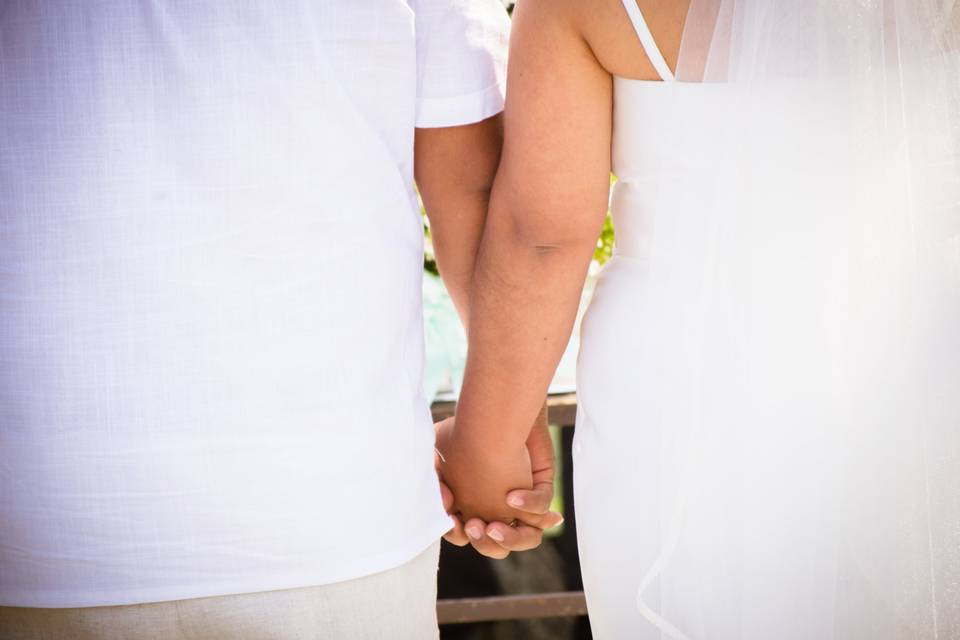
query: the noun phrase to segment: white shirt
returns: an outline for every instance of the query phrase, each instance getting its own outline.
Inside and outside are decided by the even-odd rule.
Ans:
[[[368,0],[267,3],[158,0],[150,2],[6,2],[0,14],[0,604],[51,607],[114,605],[307,586],[344,580],[395,567],[416,556],[448,528],[433,471],[431,414],[422,393],[423,333],[421,314],[422,234],[412,179],[414,126],[449,126],[481,120],[501,110],[508,20],[497,0]]]

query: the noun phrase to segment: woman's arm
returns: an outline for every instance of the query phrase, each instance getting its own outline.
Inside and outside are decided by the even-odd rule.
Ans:
[[[417,129],[415,139],[415,175],[430,222],[438,268],[465,326],[469,316],[470,294],[476,257],[489,204],[490,193],[502,146],[502,116],[497,115],[477,123],[459,126]],[[485,522],[467,522],[467,532],[456,518],[454,528],[446,537],[452,544],[465,545],[469,539],[479,552],[490,557],[503,558],[510,552],[534,548],[542,541],[543,530],[537,527],[524,526],[508,529],[499,541],[483,535]],[[525,511],[533,514],[541,528],[549,528],[561,520],[559,514],[547,514],[553,495],[553,449],[543,423],[531,449],[531,456],[541,470],[541,484],[532,491],[518,490],[513,497],[521,497]],[[445,505],[449,508],[454,500],[452,494],[441,484]]]
[[[580,22],[591,4],[574,0],[526,0],[515,10],[509,67],[504,150],[496,178],[473,281],[469,327],[470,353],[454,429],[441,449],[449,452],[445,474],[462,512],[497,520],[518,517],[502,508],[503,497],[530,468],[523,469],[522,450],[547,391],[551,377],[567,343],[575,319],[583,283],[608,204],[612,102],[612,77],[598,62],[583,35]]]

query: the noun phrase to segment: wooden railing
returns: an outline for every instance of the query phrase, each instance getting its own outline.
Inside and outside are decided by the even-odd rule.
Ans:
[[[438,601],[438,619],[440,624],[449,624],[524,619],[581,616],[586,615],[586,606],[582,590],[562,592],[508,595],[455,599],[442,599]],[[576,395],[572,393],[552,396],[548,399],[548,417],[549,424],[572,429],[575,423],[577,410]],[[455,405],[452,401],[433,404],[434,421],[438,421],[454,414]]]
[[[440,624],[450,624],[522,619],[580,616],[587,614],[583,591],[550,593],[440,600],[438,604],[438,620]]]

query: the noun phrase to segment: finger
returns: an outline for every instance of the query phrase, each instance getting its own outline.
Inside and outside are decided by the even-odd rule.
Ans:
[[[537,528],[541,530],[546,530],[556,526],[562,522],[563,518],[561,514],[553,512],[548,512],[542,515],[525,513],[520,511],[516,511],[516,518],[519,523]]]
[[[564,518],[562,514],[554,512],[548,512],[541,521],[542,529],[545,531],[549,530],[560,525],[564,522]]]
[[[523,489],[513,490],[507,494],[507,502],[509,506],[530,514],[545,514],[549,511],[550,505],[554,496],[554,490],[553,483],[538,483],[532,490]]]
[[[465,528],[471,544],[478,553],[487,557],[495,559],[505,559],[511,552],[499,544],[493,539],[486,535],[486,523],[477,518],[467,521]]]
[[[564,518],[560,513],[552,512],[548,512],[542,515],[538,515],[526,514],[522,512],[518,512],[517,519],[518,523],[536,528],[545,531],[557,526],[563,522]]]
[[[524,525],[512,527],[499,521],[488,525],[486,530],[487,536],[509,551],[524,551],[536,548],[541,544],[544,531],[538,528]]]
[[[459,518],[455,516],[451,516],[451,520],[452,528],[442,537],[453,545],[460,547],[466,546],[470,541]]]

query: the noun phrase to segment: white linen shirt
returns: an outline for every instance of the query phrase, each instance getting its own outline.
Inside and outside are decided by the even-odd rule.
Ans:
[[[270,3],[237,0],[71,1],[9,0],[0,9],[0,604],[48,607],[118,605],[317,585],[363,576],[401,565],[428,547],[449,527],[433,471],[431,414],[421,389],[423,334],[421,310],[422,232],[413,185],[413,128],[464,124],[490,117],[502,108],[508,18],[498,0],[328,0]]]

